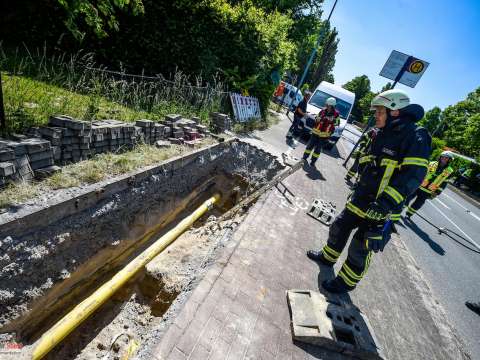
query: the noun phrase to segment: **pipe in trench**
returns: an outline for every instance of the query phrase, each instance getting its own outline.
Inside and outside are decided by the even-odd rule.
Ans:
[[[37,360],[42,358],[104,303],[143,267],[175,240],[216,203],[220,200],[221,194],[217,193],[207,200],[191,214],[185,218],[177,225],[154,243],[128,264],[111,279],[100,287],[91,295],[79,304],[60,320],[39,339],[38,343],[33,351],[32,359]],[[153,235],[155,229],[146,234],[142,240]]]

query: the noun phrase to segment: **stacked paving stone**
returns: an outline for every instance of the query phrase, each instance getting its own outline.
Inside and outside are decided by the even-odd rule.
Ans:
[[[223,132],[227,130],[230,130],[231,128],[232,121],[228,115],[216,112],[212,112],[214,113],[210,113],[211,123],[213,128],[215,132]]]
[[[91,145],[92,155],[107,152],[115,152],[121,150],[131,150],[142,138],[141,132],[132,124],[126,123],[116,120],[104,120],[100,121],[93,121],[91,129]]]
[[[169,137],[171,132],[171,127],[167,126],[162,123],[157,123],[151,120],[144,119],[140,120],[137,120],[135,125],[137,129],[140,129],[143,135],[143,139],[146,144],[154,144],[158,141],[163,140]]]
[[[25,180],[27,181],[33,179],[34,175],[37,177],[42,177],[42,174],[50,174],[59,170],[54,164],[54,156],[51,144],[48,140],[37,138],[27,138],[24,136],[17,136],[21,139],[20,141],[0,139],[0,188],[10,182]]]
[[[61,115],[57,116],[54,116],[49,119],[49,123],[47,127],[43,127],[38,130],[42,137],[52,143],[55,161],[65,164],[72,162],[77,162],[86,159],[93,154],[90,148],[91,136],[91,123],[82,121],[76,120],[68,116]]]

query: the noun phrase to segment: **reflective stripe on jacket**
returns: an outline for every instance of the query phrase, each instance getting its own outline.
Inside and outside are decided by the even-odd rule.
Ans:
[[[428,193],[436,192],[438,193],[442,191],[447,185],[446,181],[454,171],[452,167],[448,166],[448,165],[442,170],[438,168],[439,164],[437,161],[429,163],[427,175],[425,177],[421,185],[420,189]]]
[[[427,130],[418,126],[408,119],[399,119],[395,120],[384,128],[378,131],[368,150],[367,154],[359,159],[362,168],[360,178],[346,208],[362,218],[371,202],[377,201],[390,211],[392,220],[398,220],[401,211],[406,197],[412,193],[419,187],[427,172],[428,160],[430,154],[431,138]]]

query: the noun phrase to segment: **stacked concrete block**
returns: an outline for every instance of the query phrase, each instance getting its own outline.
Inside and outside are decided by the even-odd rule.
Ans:
[[[140,128],[141,128],[143,135],[143,139],[146,144],[150,144],[154,143],[152,136],[152,134],[154,139],[155,135],[155,124],[152,120],[142,119],[141,120],[137,120],[135,125]]]
[[[87,159],[92,153],[90,148],[91,136],[91,123],[77,120],[68,116],[60,115],[58,116],[54,116],[49,119],[49,123],[47,127],[43,127],[38,130],[42,138],[49,140],[52,145],[55,161],[63,163],[76,162]]]
[[[230,130],[231,128],[232,121],[228,115],[216,112],[214,112],[210,114],[212,129],[216,132],[223,132],[227,130]]]
[[[166,121],[158,123],[150,120],[143,119],[136,121],[136,127],[140,129],[143,135],[143,139],[146,144],[154,144],[158,141],[166,139],[171,137],[173,124],[171,121]]]
[[[11,182],[22,180],[30,180],[33,178],[33,174],[27,153],[27,145],[17,141],[2,139],[0,139],[0,188]],[[26,137],[21,137],[21,139],[26,139]]]
[[[30,163],[30,167],[34,170],[54,165],[54,157],[50,141],[45,139],[37,138],[30,138],[21,142],[21,143],[25,145],[27,154],[29,158]]]

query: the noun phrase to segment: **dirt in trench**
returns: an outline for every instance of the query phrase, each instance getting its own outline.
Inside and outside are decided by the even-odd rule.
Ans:
[[[163,326],[170,316],[166,312],[179,295],[184,295],[193,289],[229,238],[224,236],[225,232],[234,230],[245,216],[240,214],[234,218],[218,223],[214,215],[210,215],[196,223],[192,229],[186,232],[147,265],[144,271],[113,296],[111,300],[103,306],[45,357],[45,359],[104,359],[128,359],[141,349],[155,344],[155,330]]]

